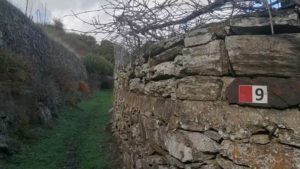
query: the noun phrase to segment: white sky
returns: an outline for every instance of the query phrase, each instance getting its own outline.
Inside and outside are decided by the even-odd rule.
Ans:
[[[100,6],[104,4],[106,0],[29,0],[28,12],[32,14],[34,21],[37,21],[37,10],[39,10],[44,19],[45,14],[44,10],[46,5],[47,11],[47,22],[51,22],[55,18],[60,18],[66,15],[71,15],[73,10],[76,14],[77,13],[85,11],[95,10],[100,8]],[[72,29],[77,30],[85,32],[93,29],[93,27],[87,24],[85,24],[81,21],[77,19],[73,16],[68,16],[70,17],[65,17],[61,20],[64,24],[66,30]],[[108,16],[102,13],[89,13],[82,15],[80,15],[81,19],[86,21],[91,22],[92,18],[99,16],[100,20],[105,21],[109,20]],[[24,12],[26,7],[26,0],[6,0],[12,3],[19,8]],[[106,35],[97,34],[99,35],[94,35],[97,41],[101,41]],[[181,0],[184,1],[186,0]]]
[[[105,0],[29,0],[28,14],[31,11],[33,17],[36,22],[37,18],[36,10],[40,10],[42,16],[44,13],[46,4],[47,12],[47,22],[51,22],[55,18],[60,18],[63,16],[72,14],[73,10],[75,13],[80,12],[99,9],[100,6],[104,4]],[[93,28],[89,25],[85,24],[81,21],[72,16],[70,17],[63,17],[62,22],[64,23],[65,29],[71,29],[83,31],[87,31]],[[84,20],[91,21],[92,17],[99,16],[105,20],[107,20],[108,15],[102,15],[98,13],[89,13],[79,16]],[[26,7],[26,0],[7,0],[19,8],[24,12]],[[99,42],[105,35],[94,35]]]

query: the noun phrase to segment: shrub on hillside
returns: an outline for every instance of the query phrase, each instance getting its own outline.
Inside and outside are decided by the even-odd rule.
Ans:
[[[110,61],[110,63],[114,64],[114,44],[111,42],[107,40],[102,40],[100,45],[97,43],[96,39],[92,36],[83,34],[79,34],[70,32],[66,32],[64,31],[62,23],[58,20],[54,20],[54,25],[40,25],[47,33],[59,39],[78,54],[82,57],[83,57],[89,54],[89,53],[95,55],[99,55],[103,56],[106,60]]]
[[[54,22],[54,26],[56,29],[63,30],[64,26],[61,20],[59,19],[55,19],[53,20]]]
[[[78,87],[78,82],[74,77],[72,73],[68,68],[64,67],[55,67],[51,73],[51,74],[50,78],[54,80],[54,81],[62,92],[65,93],[72,92],[76,92]]]
[[[97,54],[102,56],[106,59],[112,63],[114,63],[114,44],[111,42],[107,40],[103,40],[102,39],[101,44],[98,48],[95,49],[95,53],[97,53]]]
[[[52,79],[48,77],[44,77],[34,76],[32,80],[34,91],[35,96],[38,102],[44,103],[46,105],[53,111],[55,111],[63,104],[63,100],[61,92],[60,92],[58,84]]]
[[[34,94],[33,95],[30,73],[28,68],[24,61],[17,56],[7,51],[0,49],[0,105],[0,117],[1,115],[0,124],[0,134],[6,134],[9,132],[18,133],[19,136],[26,137],[29,135],[29,125],[30,121],[31,113],[35,111],[36,105]],[[15,131],[8,131],[8,126],[14,126],[13,129]]]
[[[0,91],[2,92],[18,94],[22,94],[24,92],[28,90],[29,80],[30,80],[29,71],[26,66],[25,62],[20,59],[12,54],[6,51],[2,50],[0,50]]]
[[[85,82],[84,81],[80,81],[79,83],[78,90],[83,94],[87,96],[89,96],[91,93],[89,85]]]
[[[42,28],[49,34],[54,37],[58,39],[75,52],[83,59],[88,73],[89,79],[88,78],[89,85],[91,89],[108,88],[112,88],[112,84],[111,77],[113,76],[114,62],[114,45],[111,41],[105,40],[101,41],[101,44],[98,44],[95,38],[91,36],[87,35],[67,32],[60,28],[64,26],[58,21],[54,21],[54,25],[41,25]],[[60,85],[58,86],[70,86],[62,83],[65,78],[60,78],[58,81]],[[73,82],[69,84],[74,84]]]
[[[107,77],[102,77],[101,80],[101,89],[109,89],[113,88],[114,84],[114,80],[113,77],[109,76],[105,76]]]
[[[103,57],[102,56],[98,56],[90,54],[84,58],[84,62],[88,73],[92,75],[112,76],[113,74],[113,64],[107,60]]]

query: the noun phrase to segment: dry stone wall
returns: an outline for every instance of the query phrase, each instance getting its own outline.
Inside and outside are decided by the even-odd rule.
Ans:
[[[197,28],[184,36],[164,41],[147,48],[135,62],[117,70],[115,84],[115,100],[113,120],[113,130],[120,143],[125,168],[136,169],[246,169],[250,168],[267,169],[293,169],[300,168],[300,113],[299,109],[300,101],[300,33],[299,13],[293,11],[286,11],[274,17],[276,35],[267,35],[269,22],[264,16],[259,16],[235,18],[227,23],[212,24],[202,28]],[[239,99],[241,95],[239,88],[242,85],[260,85],[267,86],[267,94],[261,97],[268,97],[266,103],[241,103]]]

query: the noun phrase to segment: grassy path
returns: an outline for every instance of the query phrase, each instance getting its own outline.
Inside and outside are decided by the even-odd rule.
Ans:
[[[43,132],[44,138],[32,144],[25,146],[20,153],[16,154],[9,159],[4,165],[6,169],[109,169],[116,168],[112,160],[111,153],[107,153],[104,147],[107,146],[109,141],[111,141],[111,137],[109,133],[105,132],[105,129],[109,122],[109,116],[108,111],[112,106],[112,91],[102,91],[95,94],[89,99],[83,102],[78,106],[83,110],[69,109],[64,110],[56,121],[53,129],[44,129],[40,132]]]

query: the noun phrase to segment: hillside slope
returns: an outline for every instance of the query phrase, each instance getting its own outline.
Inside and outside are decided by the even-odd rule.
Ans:
[[[32,133],[30,132],[30,128],[35,125],[41,123],[51,124],[52,117],[56,115],[57,109],[66,103],[74,104],[77,100],[75,96],[84,85],[84,82],[87,78],[87,74],[86,69],[83,63],[74,53],[67,49],[61,44],[51,38],[37,25],[29,19],[19,10],[5,0],[0,0],[0,64],[0,74],[1,72],[0,85],[0,113],[1,117],[0,122],[0,157],[7,154],[11,154],[17,143],[10,138],[24,138],[32,137]]]
[[[112,80],[114,60],[114,44],[107,40],[102,40],[100,45],[93,36],[91,36],[84,34],[80,34],[69,32],[64,31],[64,25],[58,20],[54,20],[54,25],[39,25],[49,36],[63,44],[67,48],[77,53],[79,58],[83,60],[87,69],[89,80],[88,80],[90,85],[93,89],[106,88],[111,88],[113,83]]]

